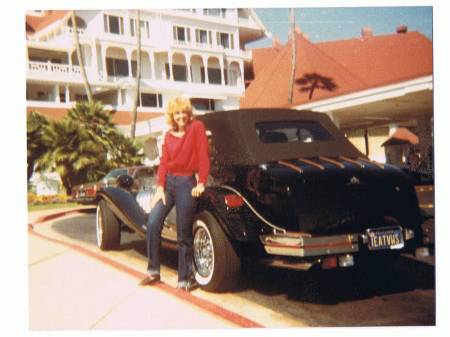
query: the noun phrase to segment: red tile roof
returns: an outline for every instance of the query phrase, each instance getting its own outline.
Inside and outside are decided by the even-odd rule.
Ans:
[[[364,39],[355,39],[327,42],[315,44],[321,49],[332,56],[333,58],[365,79],[371,87],[379,86],[431,75],[433,71],[433,46],[431,41],[418,32],[410,32],[408,33],[374,36]]]
[[[305,38],[300,34],[295,34],[296,44],[296,63],[295,82],[293,94],[293,105],[297,105],[303,102],[311,101],[315,101],[334,96],[338,93],[340,94],[352,92],[365,85],[363,80],[346,68]],[[288,106],[288,86],[291,69],[291,45],[289,41],[273,60],[267,60],[268,63],[259,73],[247,89],[243,100],[241,100],[241,107],[273,107]],[[317,88],[313,90],[311,96],[311,88],[314,84],[326,86],[328,90],[322,90]]]
[[[405,128],[399,128],[380,146],[394,145],[396,144],[409,143],[413,145],[417,145],[419,142],[419,137],[407,129]]]
[[[67,113],[67,109],[62,108],[40,107],[27,107],[27,112],[34,111],[39,113],[47,118],[51,120],[60,120],[65,117]],[[112,120],[114,124],[119,125],[127,125],[131,124],[132,113],[127,111],[115,111]],[[159,112],[138,112],[137,119],[138,122],[149,120],[163,115],[163,113]]]
[[[52,10],[51,12],[45,15],[39,17],[27,15],[26,18],[26,28],[27,33],[31,33],[32,34],[65,17],[70,11],[64,10]]]
[[[372,36],[362,39],[353,39],[318,43],[314,44],[300,34],[296,33],[296,67],[294,92],[292,106],[320,100],[385,85],[392,84],[424,76],[432,75],[432,42],[421,34],[417,32],[379,36]],[[288,102],[288,89],[291,67],[291,44],[289,40],[280,52],[272,52],[275,57],[270,59],[270,48],[257,49],[253,50],[253,58],[255,78],[248,87],[244,97],[241,101],[241,107],[282,107],[291,106]],[[311,96],[311,85],[315,81],[316,86]]]

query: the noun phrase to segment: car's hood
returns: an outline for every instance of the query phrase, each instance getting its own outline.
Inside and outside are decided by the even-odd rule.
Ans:
[[[409,178],[400,170],[393,166],[360,161],[348,162],[337,160],[333,163],[319,159],[311,160],[295,160],[272,162],[260,166],[259,181],[252,186],[258,186],[257,196],[253,198],[261,211],[269,218],[278,223],[283,223],[287,229],[306,231],[343,231],[360,230],[360,226],[381,226],[384,218],[395,218],[399,223],[409,227],[417,225],[419,211],[417,204],[417,198]]]

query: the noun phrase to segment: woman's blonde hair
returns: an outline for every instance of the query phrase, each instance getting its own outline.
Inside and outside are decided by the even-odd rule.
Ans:
[[[175,112],[179,111],[183,111],[188,113],[189,117],[189,124],[193,119],[193,115],[192,106],[190,100],[179,97],[178,97],[169,101],[166,112],[166,121],[170,127],[175,131],[178,127],[174,120],[173,116]]]

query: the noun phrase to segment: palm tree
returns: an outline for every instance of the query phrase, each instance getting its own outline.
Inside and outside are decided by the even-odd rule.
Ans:
[[[296,64],[296,53],[295,32],[295,17],[294,8],[290,8],[290,20],[291,30],[290,28],[291,34],[291,71],[288,90],[288,100],[289,104],[292,104],[293,98],[293,87],[295,78]]]
[[[27,180],[28,182],[33,173],[35,164],[38,159],[47,151],[47,147],[43,140],[43,130],[48,124],[47,119],[43,116],[33,111],[28,113],[27,114]]]
[[[74,10],[72,10],[71,13],[71,19],[73,31],[73,35],[76,49],[77,53],[78,62],[80,67],[80,71],[82,76],[83,82],[88,99],[88,100],[91,104],[93,102],[93,98],[91,88],[87,78],[85,69],[84,64],[84,60],[79,40],[78,31],[77,21],[76,18],[76,14]]]
[[[132,115],[132,120],[130,134],[131,139],[135,139],[135,134],[137,118],[137,108],[139,99],[140,91],[141,67],[141,38],[140,15],[140,10],[137,10],[136,28],[137,36],[137,63],[136,76],[135,93],[133,102]]]
[[[45,127],[43,135],[43,140],[49,150],[38,159],[38,171],[55,171],[60,175],[62,182],[67,194],[70,194],[73,186],[82,182],[87,178],[93,178],[102,174],[104,172],[98,172],[98,168],[106,163],[106,155],[101,145],[88,138],[81,128],[75,123],[69,119],[66,118],[60,121],[52,121]]]
[[[112,168],[123,166],[130,166],[140,164],[143,159],[139,149],[132,140],[126,137],[115,128],[111,120],[111,116],[100,103],[77,102],[76,106],[69,110],[68,114],[63,120],[50,122],[42,129],[42,140],[46,150],[37,160],[36,171],[52,170],[57,172],[60,176],[67,193],[70,194],[73,186],[86,181],[96,181]]]

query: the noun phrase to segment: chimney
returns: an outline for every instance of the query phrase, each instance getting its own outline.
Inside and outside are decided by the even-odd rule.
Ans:
[[[273,37],[272,40],[272,48],[278,50],[282,48],[282,45],[278,37]]]
[[[363,27],[361,31],[361,37],[364,39],[368,38],[373,36],[373,29],[371,27],[367,26],[368,27]]]
[[[396,30],[397,34],[402,34],[407,33],[408,29],[409,28],[405,25],[399,25]]]

